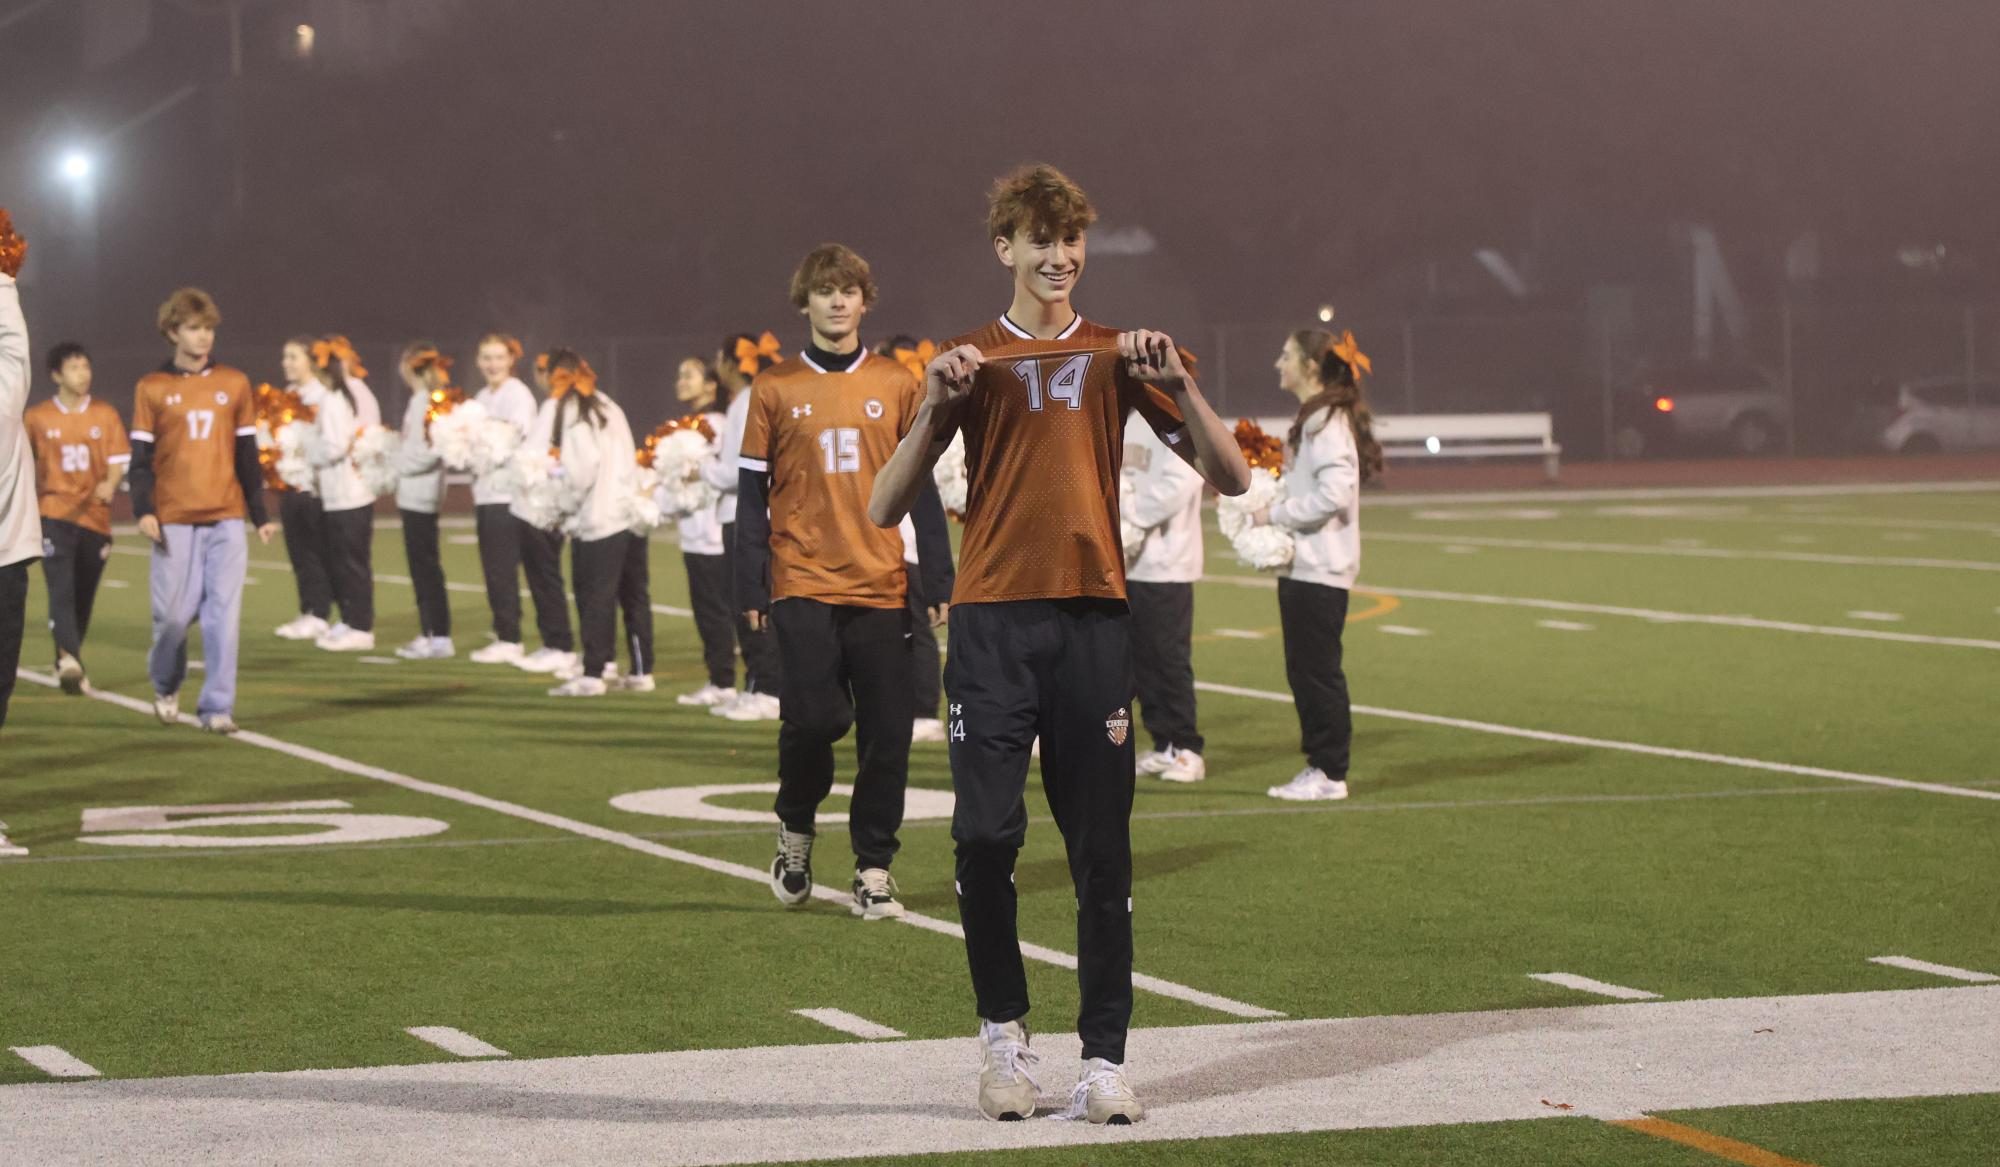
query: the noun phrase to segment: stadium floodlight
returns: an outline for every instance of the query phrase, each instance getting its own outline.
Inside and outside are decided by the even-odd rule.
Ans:
[[[316,29],[311,25],[302,23],[296,27],[294,38],[294,53],[301,59],[311,59],[314,53],[316,42]]]
[[[1318,319],[1323,323],[1331,323],[1335,316],[1335,308],[1331,305],[1322,305],[1318,311]]]
[[[87,182],[93,174],[95,167],[94,159],[89,153],[81,149],[71,149],[63,154],[58,165],[59,172],[64,179],[73,183],[81,184]]]

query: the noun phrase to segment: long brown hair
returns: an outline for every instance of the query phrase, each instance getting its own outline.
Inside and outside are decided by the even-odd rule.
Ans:
[[[1372,412],[1367,403],[1357,371],[1335,348],[1339,338],[1325,329],[1303,329],[1292,333],[1291,341],[1306,358],[1321,390],[1302,402],[1287,436],[1287,446],[1295,452],[1299,447],[1305,428],[1318,413],[1344,411],[1353,434],[1357,449],[1361,482],[1366,483],[1380,476],[1385,468],[1382,447],[1374,436]]]

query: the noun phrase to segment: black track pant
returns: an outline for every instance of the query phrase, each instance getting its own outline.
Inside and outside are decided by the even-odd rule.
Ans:
[[[1156,751],[1176,747],[1203,754],[1205,742],[1197,727],[1195,679],[1191,659],[1194,591],[1192,583],[1151,583],[1128,581],[1136,691],[1141,718]]]
[[[650,676],[654,668],[654,617],[650,594],[650,539],[645,536],[628,534],[626,548],[621,568],[617,593],[618,602],[623,615],[627,650],[630,657],[630,676]]]
[[[911,736],[911,673],[906,609],[836,606],[801,597],[778,600],[769,609],[788,685],[781,701],[779,744],[780,790],[773,809],[790,830],[813,833],[816,810],[829,792],[835,776],[834,744],[854,728],[858,760],[848,826],[858,869],[889,867],[899,847],[897,836],[903,818]]]
[[[926,602],[915,586],[917,572],[914,565],[909,565],[909,605],[911,613],[911,649],[914,691],[913,718],[938,718],[942,693],[941,654],[937,632],[931,625]]]
[[[602,677],[609,665],[615,664],[617,649],[618,592],[629,535],[621,532],[604,539],[572,542],[572,573],[582,645],[584,677]]]
[[[1043,782],[1052,814],[1064,839],[1078,906],[1077,937],[1081,1001],[1078,1023],[1083,1055],[1122,1063],[1132,1007],[1131,851],[1129,825],[1134,792],[1134,746],[1129,704],[1132,686],[1129,614],[1121,601],[1069,600],[966,604],[952,607],[946,679],[949,745],[956,805],[953,823],[959,905],[979,1016],[996,1023],[1021,1018],[1030,1008],[1016,925],[1015,861],[1027,831],[1025,789],[1032,742],[1041,737]]]
[[[316,494],[294,490],[279,492],[279,517],[298,594],[299,612],[326,620],[331,614],[333,597],[332,584],[324,557],[325,538],[322,503]]]
[[[781,697],[783,693],[783,665],[774,635],[770,630],[758,631],[751,630],[743,613],[731,603],[731,613],[744,660],[746,677],[743,690]],[[727,562],[726,579],[731,581],[727,592],[733,597],[735,528],[733,523],[723,525],[724,556]]]
[[[40,520],[44,543],[43,573],[47,587],[50,625],[58,655],[65,652],[82,660],[82,644],[86,637],[111,544],[110,538],[72,523],[46,518]]]
[[[1282,578],[1277,582],[1287,676],[1301,725],[1301,746],[1309,763],[1336,779],[1344,779],[1348,772],[1352,732],[1350,698],[1342,665],[1343,653],[1342,637],[1349,604],[1349,591],[1334,587]]]
[[[565,652],[574,651],[575,645],[562,573],[561,554],[564,537],[560,532],[541,530],[516,517],[511,520],[516,526],[522,563],[531,600],[535,609],[538,631],[544,647]]]
[[[511,514],[506,504],[483,504],[476,507],[476,529],[484,582],[492,620],[492,632],[497,641],[518,644],[522,639],[518,575],[521,563],[521,534],[523,527]]]
[[[324,555],[342,623],[357,631],[372,632],[374,627],[372,556],[373,506],[362,506],[349,509],[323,512]]]
[[[735,689],[736,617],[731,613],[733,594],[730,556],[684,553],[683,557],[696,629],[700,640],[709,684],[726,689]]]
[[[452,634],[449,594],[442,566],[439,533],[439,518],[437,514],[400,510],[404,547],[417,603],[420,633],[424,636],[449,638]]]
[[[0,566],[0,727],[4,727],[9,703],[15,684],[23,637],[31,560]]]

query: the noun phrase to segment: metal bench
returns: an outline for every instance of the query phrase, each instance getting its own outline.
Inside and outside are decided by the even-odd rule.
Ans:
[[[1561,447],[1554,441],[1552,418],[1548,413],[1499,413],[1489,414],[1375,415],[1374,432],[1387,460],[1412,462],[1453,458],[1503,458],[1532,457],[1542,459],[1548,480],[1555,481],[1559,475]],[[1283,436],[1291,424],[1291,418],[1260,418],[1257,423],[1268,432]]]

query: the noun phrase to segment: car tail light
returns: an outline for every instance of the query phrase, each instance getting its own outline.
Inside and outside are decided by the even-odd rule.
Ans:
[[[1655,409],[1661,413],[1673,413],[1675,406],[1675,401],[1670,397],[1662,396],[1655,399],[1653,403]]]

